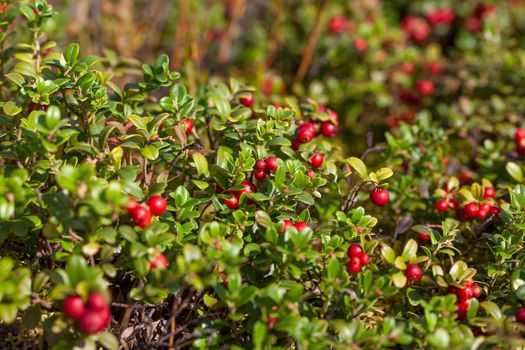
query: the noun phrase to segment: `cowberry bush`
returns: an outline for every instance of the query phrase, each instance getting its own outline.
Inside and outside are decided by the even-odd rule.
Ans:
[[[322,349],[370,348],[507,349],[522,347],[525,328],[525,271],[523,260],[525,191],[524,176],[525,132],[517,123],[523,119],[497,109],[498,126],[480,130],[469,124],[443,122],[443,116],[454,115],[454,103],[434,111],[428,82],[414,84],[420,95],[428,97],[409,124],[401,120],[379,141],[369,134],[361,154],[347,155],[343,142],[334,142],[340,121],[337,113],[312,99],[287,96],[276,106],[240,80],[211,78],[190,93],[184,76],[170,69],[168,56],[162,55],[152,64],[142,64],[140,77],[118,84],[119,69],[110,57],[84,56],[76,43],[61,51],[45,33],[54,9],[44,0],[29,2],[2,1],[0,17],[1,77],[0,128],[0,330],[6,348],[177,349],[187,348]],[[410,39],[421,45],[426,20],[412,18],[403,22]],[[333,33],[348,24],[342,16],[329,23]],[[484,108],[482,96],[459,105],[464,112],[473,104]],[[363,40],[354,47],[363,52]]]

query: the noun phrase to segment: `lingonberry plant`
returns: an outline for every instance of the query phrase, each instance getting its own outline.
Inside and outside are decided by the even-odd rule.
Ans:
[[[0,331],[8,348],[74,348],[223,349],[468,348],[516,348],[524,345],[525,315],[525,269],[523,265],[525,210],[523,159],[525,133],[513,115],[501,128],[476,129],[471,123],[435,123],[458,111],[474,115],[472,100],[433,110],[433,100],[441,95],[440,62],[416,66],[409,61],[398,66],[402,73],[413,77],[399,89],[400,99],[421,109],[406,120],[398,120],[385,137],[386,143],[368,136],[361,154],[351,156],[336,138],[340,122],[336,112],[311,99],[288,96],[276,105],[256,89],[235,79],[215,79],[191,89],[182,75],[170,69],[168,56],[162,55],[153,63],[140,65],[140,74],[124,84],[114,79],[118,71],[110,57],[82,56],[76,43],[61,52],[43,31],[54,10],[45,0],[30,2],[3,1],[0,15],[1,70],[0,133]],[[433,8],[422,16],[408,15],[400,24],[406,40],[420,45],[447,32],[457,18],[449,8]],[[343,39],[350,32],[355,54],[366,63],[377,42],[352,34],[352,23],[343,15],[335,15],[328,23],[330,41]],[[465,27],[475,33],[493,9],[478,7],[465,21]],[[363,91],[374,91],[378,85],[372,81]]]

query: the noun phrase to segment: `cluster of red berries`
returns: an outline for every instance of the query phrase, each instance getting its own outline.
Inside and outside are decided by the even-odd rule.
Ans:
[[[74,320],[79,321],[80,330],[85,334],[95,334],[104,330],[108,325],[111,317],[111,313],[106,299],[102,293],[98,292],[94,292],[90,294],[86,303],[83,300],[79,295],[70,295],[65,298],[63,305],[63,311],[66,316]]]
[[[523,128],[518,128],[516,132],[515,133],[516,151],[520,154],[525,154],[525,129]]]
[[[376,189],[370,192],[370,199],[375,205],[380,206],[384,206],[389,203],[390,197],[388,190],[384,188],[376,188]]]
[[[444,199],[439,199],[436,203],[436,209],[440,212],[446,212],[449,208],[453,210],[457,210],[458,218],[464,221],[477,218],[483,220],[489,215],[495,215],[499,214],[499,209],[492,204],[493,203],[486,202],[479,204],[476,202],[470,202],[461,208],[458,205],[458,201],[455,199],[451,199],[448,198]],[[483,188],[484,192],[483,197],[485,199],[494,199],[496,193],[493,187],[488,186]]]
[[[481,296],[482,290],[479,285],[475,284],[473,280],[470,280],[465,283],[463,287],[449,286],[448,292],[452,294],[455,294],[457,298],[457,303],[456,301],[458,319],[462,319],[465,317],[471,298],[477,298]]]
[[[330,138],[334,137],[337,133],[338,128],[336,124],[338,120],[338,116],[336,112],[332,111],[329,111],[331,119],[332,120],[320,122],[317,121],[313,122],[303,122],[299,127],[297,131],[296,136],[292,142],[292,147],[294,150],[298,150],[300,145],[311,141],[320,133],[325,136]],[[323,112],[326,111],[326,108],[320,106],[319,111]]]
[[[167,203],[163,197],[159,196],[153,196],[148,199],[147,205],[140,205],[135,199],[131,198],[126,206],[126,210],[131,216],[133,223],[142,228],[146,227],[151,223],[153,215],[162,215],[166,211]]]
[[[293,227],[299,232],[310,227],[307,223],[303,221],[299,221],[294,223],[292,221],[288,220],[283,220],[282,223],[283,224],[282,229],[283,234],[288,228]]]
[[[239,200],[242,194],[254,193],[257,192],[257,187],[252,183],[248,181],[243,181],[242,183],[243,189],[236,191],[227,191],[226,193],[230,195],[230,198],[224,199],[224,203],[226,204],[228,208],[233,209],[238,209],[239,204]]]
[[[328,31],[333,35],[340,35],[345,32],[354,32],[354,26],[352,22],[345,16],[341,14],[334,16],[329,20],[328,25]],[[354,41],[353,45],[356,51],[362,54],[368,50],[368,42],[364,38],[358,37]]]
[[[256,161],[255,165],[254,176],[257,180],[262,181],[266,178],[266,176],[272,172],[273,172],[277,171],[278,167],[277,163],[278,159],[276,156],[271,156],[265,159],[260,159]]]
[[[350,259],[347,265],[348,271],[352,273],[357,273],[361,271],[361,266],[365,266],[369,265],[371,259],[369,255],[364,252],[360,244],[355,243],[350,245],[347,251],[347,255]]]

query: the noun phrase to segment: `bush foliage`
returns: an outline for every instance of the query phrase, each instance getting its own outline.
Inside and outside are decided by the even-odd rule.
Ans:
[[[339,3],[318,5],[331,14],[316,46],[325,56],[316,57],[300,79],[283,74],[258,90],[258,81],[248,74],[235,79],[214,77],[205,82],[192,79],[190,67],[180,73],[171,69],[169,55],[160,55],[153,64],[115,61],[113,56],[89,56],[74,42],[62,50],[48,37],[55,10],[44,0],[3,2],[0,18],[1,69],[0,138],[0,329],[6,348],[95,349],[226,349],[338,349],[359,348],[512,349],[524,346],[525,316],[525,269],[524,265],[525,191],[523,157],[525,153],[521,91],[523,59],[513,5],[459,5],[455,8],[384,5],[385,16],[350,20]],[[404,9],[395,25],[387,20],[395,9]],[[288,82],[295,94],[284,95],[278,84]],[[288,52],[283,67],[296,61],[294,52]],[[141,71],[130,79],[126,74]]]

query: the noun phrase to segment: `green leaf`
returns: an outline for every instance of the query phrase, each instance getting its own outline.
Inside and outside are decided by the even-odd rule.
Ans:
[[[359,177],[363,180],[367,178],[368,177],[368,173],[367,168],[363,161],[361,159],[354,157],[350,157],[347,161],[352,168],[358,173]]]
[[[22,110],[22,108],[17,106],[15,102],[11,101],[9,101],[4,104],[3,109],[4,113],[9,116],[14,116],[21,112]]]
[[[71,43],[68,47],[65,53],[64,57],[69,66],[73,66],[77,61],[77,59],[79,52],[79,44],[77,43]]]
[[[150,160],[154,160],[157,159],[159,155],[159,151],[157,147],[151,144],[141,149],[140,148],[140,152],[146,159]]]
[[[392,264],[394,263],[396,257],[395,254],[394,250],[389,246],[385,244],[382,244],[381,250],[381,254],[383,258],[387,263]]]
[[[393,172],[390,168],[384,167],[375,172],[376,175],[379,182],[383,181],[393,176]]]
[[[494,318],[501,321],[502,317],[501,311],[499,308],[494,302],[489,301],[485,301],[481,303],[480,302],[480,306],[489,314]]]
[[[407,281],[407,278],[403,272],[404,271],[399,271],[391,276],[393,284],[398,288],[402,288],[406,285]]]
[[[508,162],[505,167],[507,171],[512,178],[518,182],[522,182],[523,178],[523,174],[521,168],[516,163],[512,162]]]
[[[205,157],[205,156],[200,153],[193,153],[193,155],[192,156],[199,176],[203,175],[207,177],[210,176],[209,170],[208,167],[208,163]]]
[[[416,258],[417,251],[418,247],[418,245],[416,241],[412,239],[411,239],[406,242],[406,243],[402,253],[402,257],[403,257],[405,261],[410,261]]]

